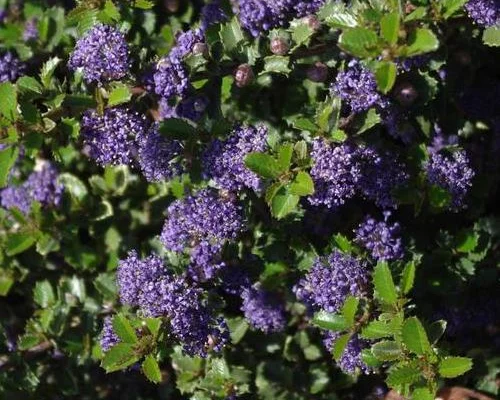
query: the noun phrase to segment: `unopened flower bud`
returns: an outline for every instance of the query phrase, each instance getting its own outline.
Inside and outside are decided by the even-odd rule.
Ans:
[[[280,56],[287,54],[289,50],[289,44],[287,40],[281,37],[276,37],[272,39],[271,40],[270,45],[270,49],[273,54],[278,55],[282,55]]]
[[[238,87],[244,87],[248,85],[252,82],[254,78],[254,74],[252,69],[250,65],[248,64],[241,64],[237,69],[234,74],[235,82]]]
[[[195,55],[201,55],[206,58],[208,55],[208,47],[205,43],[199,42],[194,44],[192,52]]]
[[[404,82],[397,85],[394,90],[395,96],[397,100],[401,105],[405,106],[409,106],[414,103],[418,96],[418,92],[412,84],[408,82]]]
[[[307,73],[307,78],[312,81],[315,82],[323,82],[327,79],[328,75],[328,68],[324,63],[320,62],[316,62],[316,63],[308,68]]]
[[[319,20],[316,16],[312,15],[311,15],[304,17],[304,21],[312,30],[316,31],[320,29],[321,25],[320,21]]]

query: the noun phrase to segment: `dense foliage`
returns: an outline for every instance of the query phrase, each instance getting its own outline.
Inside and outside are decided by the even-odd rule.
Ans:
[[[451,386],[462,386],[496,396],[500,371],[499,205],[500,96],[500,2],[496,0],[208,0],[204,1],[94,0],[68,1],[0,0],[0,399],[383,399],[389,390],[411,400],[433,400],[439,391],[445,399]]]

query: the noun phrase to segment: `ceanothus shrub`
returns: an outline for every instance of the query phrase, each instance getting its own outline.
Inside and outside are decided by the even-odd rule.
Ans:
[[[498,393],[499,307],[500,175],[500,112],[496,104],[499,92],[500,1],[494,0],[196,0],[188,1],[112,0],[72,1],[0,0],[0,398],[12,399],[364,399],[452,399],[474,397],[492,400]]]

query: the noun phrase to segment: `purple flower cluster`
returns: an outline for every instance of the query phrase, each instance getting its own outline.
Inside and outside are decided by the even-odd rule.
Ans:
[[[228,138],[225,140],[214,139],[210,144],[203,157],[203,168],[206,176],[213,179],[219,188],[229,190],[240,190],[245,187],[258,191],[261,189],[261,181],[259,177],[245,166],[244,161],[246,156],[252,152],[264,152],[267,148],[267,128],[262,125],[255,127],[251,126],[235,128]]]
[[[11,186],[4,189],[0,192],[1,202],[2,207],[9,209],[16,208],[27,215],[30,210],[32,201],[39,201],[43,207],[59,206],[64,188],[58,181],[58,171],[50,162],[42,161],[36,166],[35,171],[31,173],[25,182],[19,186]]]
[[[353,374],[359,371],[366,374],[370,372],[370,368],[362,361],[361,351],[368,347],[368,342],[362,339],[356,334],[350,338],[342,355],[338,361],[338,365],[342,371],[349,374]],[[323,342],[326,348],[331,352],[332,352],[336,341],[342,334],[339,332],[326,331]]]
[[[290,21],[295,18],[300,17],[317,12],[325,2],[324,0],[277,0],[273,2],[265,0],[240,0],[236,2],[235,11],[238,15],[241,25],[251,33],[255,37],[273,28],[286,25]]]
[[[351,60],[348,65],[347,69],[338,73],[335,81],[330,88],[332,96],[337,96],[347,103],[351,110],[356,113],[367,110],[376,105],[382,106],[384,102],[382,97],[377,90],[377,85],[373,73],[356,60]]]
[[[371,147],[368,147],[359,149],[359,154],[361,169],[361,176],[358,182],[358,186],[359,190],[365,198],[371,200],[380,207],[385,208],[397,207],[393,195],[394,189],[403,185],[408,179],[408,175],[405,171],[404,165],[398,162],[395,156],[387,152],[383,154]]]
[[[0,56],[0,83],[5,82],[13,82],[17,80],[17,78],[21,76],[24,70],[24,66],[18,58],[10,52],[6,52],[6,53]]]
[[[324,310],[328,312],[337,312],[344,302],[348,295],[359,296],[364,296],[368,291],[370,279],[366,264],[350,255],[346,255],[336,250],[327,257],[318,257],[315,261],[311,269],[304,278],[300,280],[294,289],[297,298],[313,310]]]
[[[25,185],[21,185],[19,186],[9,186],[5,188],[0,191],[0,203],[3,208],[7,209],[11,209],[16,208],[24,214],[27,215],[30,211],[32,200],[27,189]]]
[[[138,151],[137,149],[136,136],[144,132],[146,128],[146,121],[144,117],[135,112],[125,108],[119,107],[115,108],[107,108],[101,116],[96,110],[89,110],[84,113],[81,126],[81,131],[85,145],[88,146],[89,154],[96,162],[102,166],[110,165],[131,164]]]
[[[209,348],[219,352],[229,340],[229,334],[228,329],[224,321],[215,317],[204,297],[204,291],[200,288],[190,284],[184,276],[175,276],[165,268],[163,262],[159,257],[152,255],[142,260],[138,256],[136,252],[132,251],[125,260],[120,261],[117,273],[117,277],[120,296],[122,303],[137,307],[146,315],[154,317],[168,317],[170,326],[171,335],[181,343],[185,352],[190,355],[206,356]]]
[[[211,279],[217,270],[223,266],[219,259],[220,254],[226,242],[236,239],[243,228],[243,220],[240,207],[229,198],[223,198],[214,191],[209,189],[204,189],[184,199],[175,201],[167,208],[167,217],[161,235],[161,241],[168,250],[182,253],[186,248],[190,249],[191,261],[193,265],[191,271],[198,271],[199,275],[192,278],[203,280]]]
[[[464,5],[470,17],[479,25],[487,27],[495,25],[500,21],[500,0],[470,0]]]
[[[155,93],[159,95],[165,103],[163,104],[164,109],[168,109],[168,106],[177,99],[185,99],[190,91],[191,87],[189,80],[188,72],[183,63],[183,59],[190,54],[198,43],[204,43],[204,37],[201,30],[190,30],[179,35],[175,46],[171,50],[169,54],[161,59],[157,64],[153,77],[154,83]]]
[[[464,150],[455,152],[449,157],[440,153],[431,154],[430,159],[426,166],[427,178],[430,183],[448,191],[451,196],[451,203],[449,208],[454,211],[466,208],[465,199],[472,185],[472,181],[475,175],[474,170],[471,168],[469,158]]]
[[[39,39],[38,38],[39,34],[37,22],[37,19],[33,18],[26,22],[23,33],[23,40],[26,42]]]
[[[220,0],[214,0],[204,6],[201,11],[201,29],[204,31],[213,25],[226,21],[228,17],[223,10],[220,5]]]
[[[185,118],[196,122],[201,119],[204,114],[208,104],[208,99],[204,96],[191,96],[181,100],[177,105],[172,105],[164,98],[160,99],[159,104],[159,114],[162,119],[175,118]]]
[[[396,206],[392,193],[395,188],[404,184],[408,178],[403,166],[399,163],[388,153],[383,154],[370,147],[362,148],[346,142],[340,145],[329,143],[323,139],[315,139],[311,155],[313,163],[310,173],[315,185],[315,193],[307,198],[311,204],[316,206],[321,205],[331,208],[339,207],[358,192],[368,199],[373,201],[382,208],[392,207]]]
[[[253,327],[266,333],[278,332],[284,330],[286,323],[285,308],[283,302],[273,293],[265,290],[261,288],[260,284],[256,284],[251,287],[244,288],[241,295],[243,301],[241,309],[244,313],[245,317]]]
[[[343,204],[355,195],[357,184],[361,176],[361,167],[358,161],[356,146],[346,143],[337,146],[333,145],[322,139],[316,139],[313,143],[313,147],[311,155],[314,164],[310,172],[311,176],[314,180],[315,190],[314,194],[308,197],[309,203],[316,206],[323,205],[329,208],[334,208]]]
[[[105,353],[121,341],[114,331],[112,321],[112,317],[109,316],[104,319],[103,326],[99,339],[100,341],[100,346]]]
[[[27,178],[26,185],[31,197],[36,201],[40,202],[44,206],[59,206],[64,187],[61,184],[57,182],[59,174],[57,168],[49,162],[43,161],[36,167],[34,172]]]
[[[221,286],[223,291],[228,294],[235,295],[241,295],[242,291],[251,286],[250,276],[239,266],[230,266],[226,265],[225,267],[221,269],[219,275],[221,282]]]
[[[158,129],[158,124],[153,124],[149,130],[137,133],[138,155],[138,160],[143,174],[148,181],[153,182],[169,179],[182,173],[182,167],[179,159],[182,149],[181,143],[177,141],[169,139],[161,135]]]
[[[401,237],[400,238],[401,230],[400,226],[397,222],[391,225],[386,222],[391,213],[386,211],[384,221],[378,221],[369,216],[361,223],[355,232],[356,236],[355,241],[367,249],[375,260],[387,261],[401,259],[404,254]]]
[[[77,42],[74,50],[70,57],[68,66],[71,70],[75,71],[80,68],[82,69],[84,78],[87,83],[102,83],[123,78],[130,69],[129,50],[128,45],[123,34],[114,27],[102,24],[98,24],[91,29],[81,38]]]

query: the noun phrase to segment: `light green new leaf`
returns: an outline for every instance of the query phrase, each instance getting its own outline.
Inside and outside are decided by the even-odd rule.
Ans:
[[[407,56],[414,56],[420,54],[431,52],[437,50],[439,46],[439,40],[431,30],[424,28],[418,28],[413,32],[412,32],[409,38],[409,44],[407,50]]]
[[[397,295],[396,288],[393,281],[392,275],[387,263],[383,262],[384,263],[378,263],[374,270],[373,277],[373,281],[376,291],[376,295],[381,301],[391,305],[396,305],[397,301]]]
[[[118,335],[122,342],[127,343],[131,343],[133,344],[138,342],[138,339],[135,330],[127,319],[123,314],[118,314],[113,317],[112,323],[114,332]]]
[[[402,335],[403,341],[407,348],[412,352],[418,355],[423,355],[431,353],[432,349],[426,332],[420,320],[416,317],[411,317],[406,320],[403,325],[402,331]]]
[[[468,371],[472,368],[472,359],[464,357],[446,357],[440,361],[438,369],[440,375],[445,378],[453,378],[461,375]]]
[[[384,340],[386,341],[381,341],[374,344],[371,349],[373,354],[378,360],[383,361],[389,361],[398,359],[402,355],[402,351],[398,344],[394,341]]]
[[[278,177],[283,171],[282,167],[276,159],[270,155],[265,153],[254,152],[247,155],[245,159],[245,166],[257,174],[265,178],[273,179]]]
[[[381,32],[382,36],[390,45],[394,45],[397,43],[398,39],[400,24],[399,13],[393,12],[394,13],[387,14],[383,16],[380,23],[381,27]]]
[[[310,195],[314,193],[314,184],[312,179],[310,175],[306,172],[300,170],[296,176],[290,186],[290,193],[296,195],[301,196],[305,196]]]
[[[333,331],[337,331],[346,329],[349,327],[349,323],[348,323],[343,315],[335,314],[327,312],[323,310],[316,313],[312,322],[315,325],[321,328]]]
[[[144,374],[151,382],[156,383],[160,383],[162,379],[161,372],[158,364],[156,360],[152,355],[147,355],[145,359],[142,364],[142,370]]]

